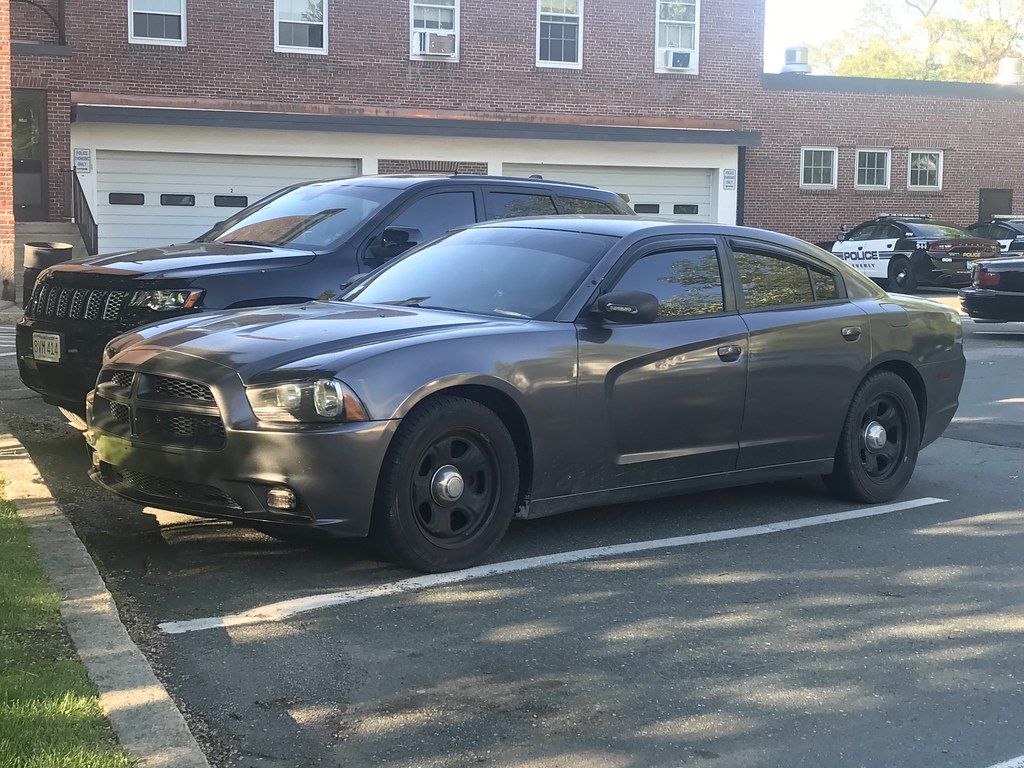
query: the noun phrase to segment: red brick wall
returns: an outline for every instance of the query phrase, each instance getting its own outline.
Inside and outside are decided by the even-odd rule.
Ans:
[[[55,221],[66,218],[65,205],[65,189],[71,158],[70,137],[71,109],[70,96],[70,58],[51,56],[15,56],[12,65],[12,87],[47,91],[47,132],[49,160],[48,165],[49,180],[48,220]]]
[[[1018,207],[1024,206],[1024,108],[1024,102],[955,99],[919,96],[779,91],[765,90],[756,123],[765,142],[748,153],[745,224],[778,230],[812,241],[833,239],[841,224],[855,224],[885,212],[926,213],[966,225],[977,221],[980,188],[1012,188]],[[839,147],[838,187],[833,190],[801,190],[800,185],[800,146]],[[856,148],[891,148],[891,179],[889,191],[854,190]],[[909,149],[939,149],[944,151],[943,189],[939,192],[907,190],[907,166]]]
[[[466,0],[462,1],[460,63],[409,62],[408,0],[330,0],[328,57],[273,52],[273,0],[188,0],[187,48],[129,45],[125,0],[77,0],[68,6],[68,36],[74,51],[74,90],[127,94],[282,102],[481,110],[512,114],[521,112],[722,118],[741,118],[750,113],[748,94],[760,80],[764,0],[706,0],[701,17],[700,76],[653,73],[656,0],[587,0],[584,19],[584,67],[581,71],[535,67],[536,0]]]
[[[439,173],[473,175],[486,175],[488,171],[487,163],[468,161],[432,161],[393,159],[378,159],[378,174]]]
[[[59,35],[53,22],[38,6],[46,9],[56,19],[58,17],[56,0],[32,0],[38,5],[34,5],[24,2],[9,2],[10,8],[10,19],[11,39],[18,41],[28,41],[57,43]]]
[[[14,242],[12,127],[11,102],[9,97],[0,100],[0,300],[14,300]],[[0,6],[0,94],[9,94],[11,87],[10,16],[10,4],[4,1]]]

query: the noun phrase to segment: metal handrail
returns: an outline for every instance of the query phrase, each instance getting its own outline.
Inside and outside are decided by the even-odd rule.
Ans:
[[[69,186],[71,201],[71,213],[73,220],[77,225],[82,237],[87,254],[91,256],[98,254],[98,226],[93,215],[77,173],[73,170],[69,172],[70,180]]]

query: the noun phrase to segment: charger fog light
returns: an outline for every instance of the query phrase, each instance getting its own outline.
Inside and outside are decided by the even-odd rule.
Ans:
[[[287,488],[273,488],[267,491],[267,506],[272,509],[287,511],[294,511],[297,506],[297,498],[295,493],[291,490]]]

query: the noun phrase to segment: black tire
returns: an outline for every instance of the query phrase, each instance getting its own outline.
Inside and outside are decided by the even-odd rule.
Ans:
[[[907,383],[894,372],[878,371],[867,377],[858,389],[852,401],[840,438],[832,474],[824,477],[826,484],[833,493],[843,499],[874,504],[890,501],[904,490],[915,469],[921,442],[920,416],[915,398]],[[868,430],[875,423],[884,428],[884,442],[880,448],[877,441],[882,436],[875,431],[876,442],[869,441]]]
[[[888,280],[887,289],[893,292],[911,294],[917,292],[918,284],[911,260],[903,256],[891,258],[888,267]]]
[[[479,563],[499,542],[511,521],[517,505],[519,472],[516,448],[507,428],[498,416],[480,403],[459,397],[439,396],[424,402],[405,417],[388,450],[378,483],[370,536],[385,557],[422,572],[440,572],[464,568]],[[463,489],[460,494],[455,475],[461,478]]]

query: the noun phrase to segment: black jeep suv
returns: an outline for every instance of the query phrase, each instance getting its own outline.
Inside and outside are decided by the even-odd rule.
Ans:
[[[41,273],[17,331],[17,358],[21,380],[49,402],[75,414],[84,414],[85,395],[94,387],[105,345],[116,336],[140,325],[205,310],[296,303],[333,297],[354,275],[370,271],[415,245],[432,239],[449,230],[483,220],[554,214],[634,214],[622,196],[593,187],[538,179],[456,175],[452,176],[377,176],[312,182],[287,187],[233,216],[193,242],[101,256],[54,266]]]

